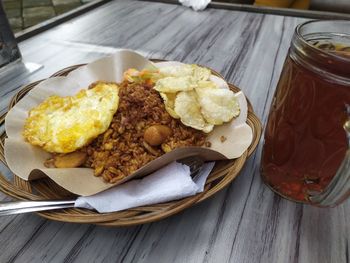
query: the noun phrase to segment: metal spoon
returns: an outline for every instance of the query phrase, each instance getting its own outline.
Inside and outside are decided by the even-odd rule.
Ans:
[[[25,213],[42,211],[59,209],[70,208],[74,207],[76,200],[46,200],[44,201],[12,201],[8,202],[0,203],[0,216]],[[184,159],[179,160],[178,162],[185,164],[190,167],[190,175],[194,181],[199,176],[203,166],[204,162],[200,157],[196,156],[192,156]]]

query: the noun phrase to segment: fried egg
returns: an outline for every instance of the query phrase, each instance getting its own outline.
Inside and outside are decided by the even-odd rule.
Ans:
[[[119,100],[119,89],[117,85],[110,83],[98,82],[93,88],[79,91],[75,96],[60,97],[58,96],[51,96],[30,111],[24,125],[23,136],[30,144],[41,147],[48,152],[57,153],[69,153],[87,145],[99,135],[107,130],[118,108]]]

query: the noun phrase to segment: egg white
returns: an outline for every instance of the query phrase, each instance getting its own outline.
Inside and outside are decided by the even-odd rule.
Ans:
[[[100,82],[94,88],[87,90],[82,90],[74,96],[63,97],[55,96],[50,97],[30,111],[25,123],[23,134],[26,140],[33,145],[39,146],[48,152],[63,153],[72,152],[88,144],[100,134],[107,130],[118,107],[119,102],[119,98],[118,94],[119,90],[117,84],[104,83]]]

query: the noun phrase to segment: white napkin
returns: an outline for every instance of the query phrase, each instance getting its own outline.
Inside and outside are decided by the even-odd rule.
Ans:
[[[194,182],[190,175],[190,168],[182,163],[173,162],[150,175],[138,180],[134,180],[99,193],[91,196],[83,197],[79,197],[75,203],[75,207],[95,209],[100,213],[104,213],[123,210],[140,206],[147,205],[156,204],[179,199],[194,195],[203,191],[206,180],[214,166],[215,162],[205,163],[199,175]]]
[[[196,11],[200,11],[204,10],[211,1],[212,0],[179,0],[179,2],[183,5],[187,7],[191,7]]]

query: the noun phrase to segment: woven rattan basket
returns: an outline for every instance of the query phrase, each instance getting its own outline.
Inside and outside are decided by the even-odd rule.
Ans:
[[[251,105],[248,101],[248,115],[247,122],[253,131],[253,139],[252,143],[246,152],[238,159],[217,162],[206,183],[204,191],[194,196],[175,201],[159,204],[140,207],[118,212],[100,214],[92,210],[74,208],[37,213],[41,216],[45,218],[59,221],[81,223],[90,223],[111,226],[127,226],[148,223],[162,219],[177,213],[208,198],[225,187],[235,179],[244,165],[247,159],[253,152],[257,146],[260,138],[262,129],[260,121],[254,113]],[[22,179],[13,174],[13,182],[8,180],[0,172],[0,190],[6,194],[21,200],[38,200],[74,198],[74,196],[59,186],[49,179],[42,179],[29,182]],[[24,95],[42,81],[38,81],[24,87],[14,96],[9,105],[9,109],[13,107]],[[0,136],[0,159],[6,165],[4,154],[4,142],[6,135],[4,131]],[[63,76],[82,65],[76,65],[63,69],[52,76]],[[0,125],[4,125],[5,113],[0,119]],[[238,88],[230,84],[230,88],[236,92],[240,90]],[[220,76],[218,73],[212,70],[213,74]]]

